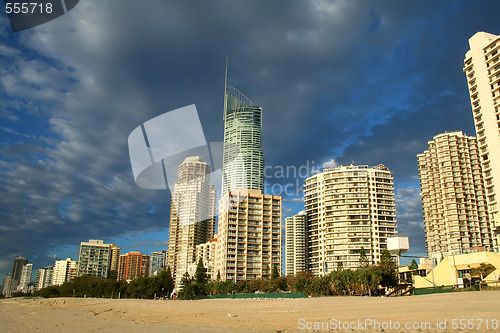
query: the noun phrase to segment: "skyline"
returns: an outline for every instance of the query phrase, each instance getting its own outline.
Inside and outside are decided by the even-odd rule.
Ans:
[[[278,167],[331,166],[350,164],[386,165],[394,175],[398,233],[410,237],[411,254],[425,254],[425,246],[416,154],[423,153],[433,136],[448,131],[460,130],[473,137],[475,133],[466,79],[462,69],[469,38],[479,30],[500,35],[500,24],[495,14],[500,11],[500,3],[493,1],[477,1],[472,8],[466,1],[435,3],[384,1],[374,4],[368,1],[347,2],[287,2],[287,7],[261,1],[204,3],[150,2],[139,12],[133,2],[81,3],[64,16],[32,29],[13,34],[5,14],[0,15],[0,111],[1,169],[0,272],[3,276],[10,271],[14,257],[25,256],[38,268],[68,257],[76,258],[80,242],[95,238],[119,245],[124,253],[135,250],[147,253],[167,248],[170,193],[137,188],[132,175],[127,148],[127,136],[138,124],[170,110],[192,104],[196,105],[207,142],[222,142],[223,124],[222,120],[225,58],[229,57],[229,84],[242,91],[263,109],[262,143],[267,170],[276,171]],[[299,195],[283,195],[283,219],[304,210]],[[264,193],[269,194],[273,184],[297,184],[295,177],[279,177],[272,171]]]

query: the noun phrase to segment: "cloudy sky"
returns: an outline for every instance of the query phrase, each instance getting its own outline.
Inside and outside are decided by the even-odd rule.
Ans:
[[[0,275],[10,272],[14,257],[25,256],[39,268],[53,263],[54,259],[77,258],[78,244],[92,238],[118,243],[122,251],[139,250],[146,253],[167,248],[170,194],[166,191],[140,189],[133,181],[126,139],[132,130],[150,118],[195,103],[207,142],[222,142],[223,128],[222,117],[225,62],[229,56],[229,83],[247,95],[255,104],[263,107],[263,146],[267,169],[268,192],[289,186],[284,198],[283,216],[289,216],[301,210],[300,190],[304,174],[312,169],[351,163],[373,166],[383,162],[393,172],[396,188],[398,228],[400,234],[410,237],[413,254],[425,254],[416,154],[424,151],[432,136],[447,131],[462,130],[470,135],[475,135],[465,77],[461,69],[469,38],[480,30],[500,35],[500,1],[326,1],[251,1],[235,0],[199,1],[81,1],[73,10],[55,20],[29,30],[12,33],[6,13],[0,13]],[[302,168],[302,175],[279,172],[288,167]]]

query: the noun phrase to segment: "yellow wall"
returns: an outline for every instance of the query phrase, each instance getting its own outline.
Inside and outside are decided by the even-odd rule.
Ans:
[[[458,270],[469,269],[477,267],[482,263],[489,263],[495,266],[496,270],[484,279],[492,286],[495,286],[494,277],[498,280],[500,272],[500,254],[492,252],[478,252],[476,253],[458,255],[452,255],[445,258],[430,272],[428,273],[426,277],[414,276],[414,285],[416,288],[433,287],[433,280],[435,286],[443,286],[457,285],[459,275]],[[500,286],[500,281],[497,285]]]

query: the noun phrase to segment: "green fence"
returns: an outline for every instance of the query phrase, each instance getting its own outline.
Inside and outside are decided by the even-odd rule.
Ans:
[[[454,292],[455,288],[451,286],[439,286],[439,287],[419,288],[415,288],[413,291],[414,295],[423,295],[437,293],[447,293]]]
[[[214,299],[225,299],[229,298],[236,299],[261,298],[276,298],[274,299],[283,298],[304,298],[306,297],[305,293],[301,292],[292,292],[290,293],[259,293],[237,294],[215,295],[213,295],[209,298]]]

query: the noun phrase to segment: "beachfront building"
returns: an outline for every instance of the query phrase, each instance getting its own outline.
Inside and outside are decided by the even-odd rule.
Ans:
[[[155,276],[158,274],[165,268],[166,262],[167,251],[165,250],[161,250],[163,251],[155,251],[151,252],[150,259],[149,272],[149,276]]]
[[[52,285],[53,266],[48,266],[37,270],[37,274],[35,280],[35,290],[39,290],[47,287],[51,285]]]
[[[87,242],[81,242],[79,252],[77,276],[88,275],[96,276],[104,278],[107,278],[110,264],[110,244],[105,244],[103,240],[90,240]]]
[[[305,201],[307,244],[307,269],[316,275],[324,275],[341,268],[355,269],[360,266],[360,255],[364,250],[368,263],[374,264],[380,262],[382,251],[387,248],[387,238],[396,235],[396,221],[393,177],[388,168],[381,164],[371,168],[365,165],[352,165],[326,169],[306,179],[305,184]]]
[[[77,266],[77,262],[71,259],[72,258],[68,258],[64,260],[56,260],[54,266],[53,265],[52,281],[51,285],[57,286],[69,281],[76,276]]]
[[[495,233],[494,242],[495,249],[499,252],[500,236],[500,214],[499,209],[500,191],[500,35],[495,35],[484,32],[478,32],[469,39],[470,50],[465,55],[463,70],[467,78],[468,85],[479,148],[479,152],[485,185],[489,218]]]
[[[453,255],[445,257],[433,269],[431,265],[425,265],[427,269],[427,274],[412,274],[414,288],[426,288],[438,286],[446,286],[462,288],[468,286],[473,282],[482,281],[492,287],[500,287],[500,253],[481,251],[472,253]],[[488,264],[496,268],[488,274],[483,274],[483,277],[479,274],[474,274],[474,270]]]
[[[121,254],[121,249],[116,245],[118,244],[110,244],[110,264],[109,269],[110,273],[112,271],[117,272],[118,270],[119,259]]]
[[[32,291],[32,286],[31,281],[33,265],[34,264],[28,263],[23,266],[19,282],[19,284],[17,287],[17,291],[20,292],[24,293],[28,293]]]
[[[221,196],[225,195],[227,191],[241,189],[252,189],[264,191],[264,161],[261,136],[262,124],[262,108],[254,105],[248,98],[236,89],[226,84],[225,89],[224,112],[223,116],[224,124],[224,135],[222,189]]]
[[[28,259],[24,257],[16,257],[13,262],[13,266],[11,276],[12,281],[11,283],[11,287],[12,291],[16,291],[21,279],[22,271],[24,267],[28,262]]]
[[[212,279],[216,279],[217,275],[215,272],[216,260],[217,233],[214,238],[205,243],[200,244],[196,246],[196,264],[201,257],[203,265],[206,270],[207,275]]]
[[[3,284],[2,291],[2,295],[7,298],[11,297],[12,295],[12,275],[13,274],[10,273],[6,274]]]
[[[180,286],[182,277],[185,273],[190,271],[190,266],[196,265],[196,245],[204,243],[213,238],[215,227],[215,222],[216,192],[214,187],[210,182],[211,167],[208,163],[204,162],[200,156],[192,156],[185,159],[180,165],[178,169],[178,180],[174,185],[174,190],[172,194],[172,199],[170,216],[169,239],[169,244],[167,256],[167,264],[171,269],[172,275],[175,282],[176,286]]]
[[[244,189],[229,191],[219,200],[219,212],[216,268],[215,275],[219,274],[223,281],[228,280],[237,281],[268,277],[274,264],[281,273],[281,209],[282,197],[262,194],[260,190]]]
[[[453,254],[467,253],[472,251],[493,249],[492,232],[487,210],[487,200],[481,167],[480,154],[476,138],[467,136],[460,132],[437,134],[428,144],[428,150],[421,154],[417,155],[418,163],[426,240],[428,257],[439,261],[443,257]]]
[[[118,267],[117,278],[118,281],[130,281],[138,277],[147,277],[149,273],[150,256],[142,254],[139,252],[132,251],[128,253],[120,255]]]
[[[285,218],[285,265],[286,275],[293,275],[306,270],[306,215],[305,211],[302,211],[291,217]]]

